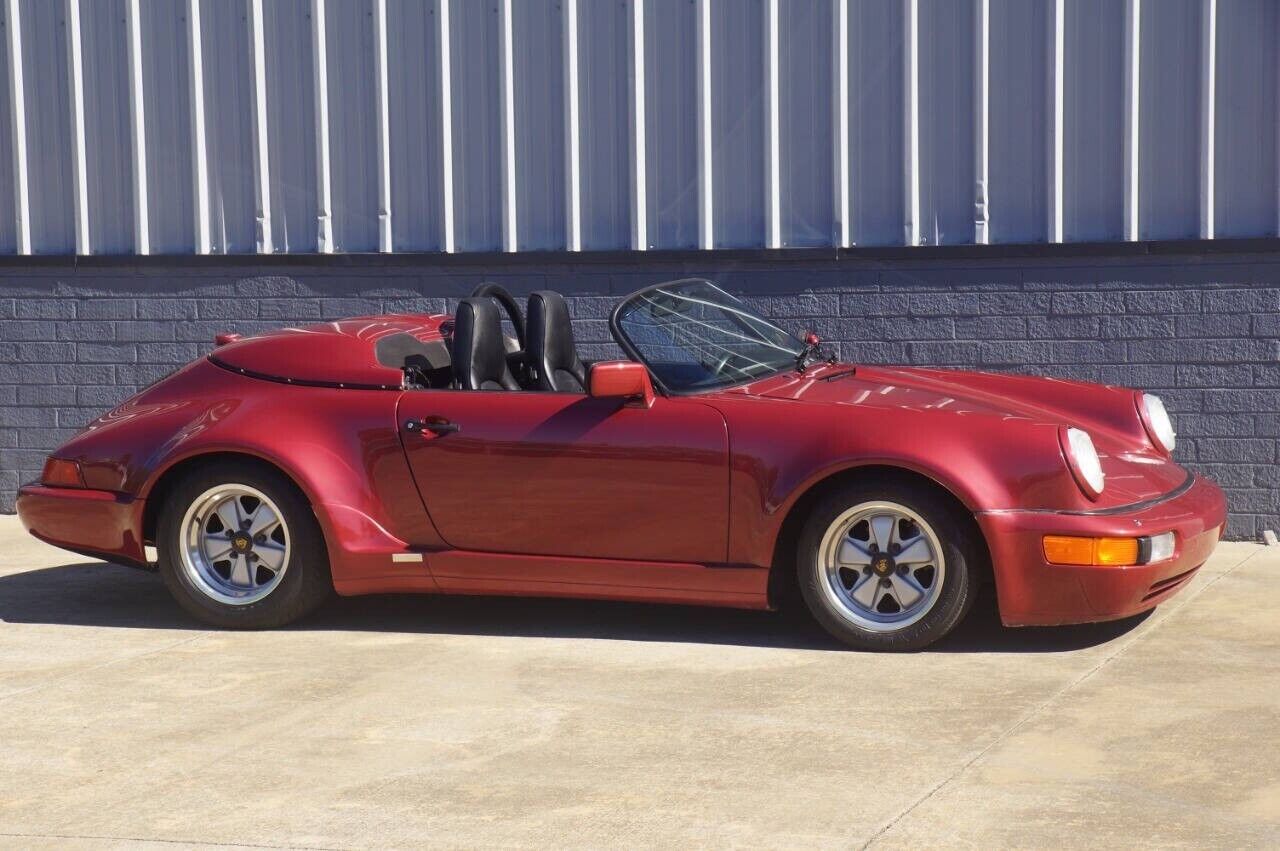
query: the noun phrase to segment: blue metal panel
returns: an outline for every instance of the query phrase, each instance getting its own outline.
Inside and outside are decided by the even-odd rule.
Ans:
[[[866,0],[850,3],[850,140],[851,150],[853,241],[859,245],[901,245],[904,239],[903,92],[903,9],[901,0]]]
[[[132,182],[133,178],[126,21],[124,0],[109,0],[109,2],[82,4],[82,19],[85,102],[85,136],[93,143],[87,145],[89,220],[90,242],[93,253],[116,254],[134,252]]]
[[[372,10],[370,3],[345,0],[327,5],[327,33],[330,143],[334,241],[336,251],[376,251],[378,247],[378,194],[377,139]]]
[[[1217,55],[1218,63],[1216,216],[1218,237],[1239,237],[1273,235],[1277,233],[1277,45],[1280,40],[1280,5],[1273,0],[1233,0],[1219,3]]]
[[[989,122],[988,137],[990,242],[997,243],[1042,242],[1046,240],[1048,152],[1046,95],[1048,87],[1047,29],[1052,0],[992,0],[990,10]]]
[[[74,254],[73,188],[66,41],[62,4],[25,0],[20,5],[23,46],[23,73],[25,85],[26,120],[31,238],[33,253]],[[125,182],[124,244],[113,250],[127,251],[131,245],[128,210],[132,207]],[[130,171],[128,161],[128,138],[126,126],[123,151],[125,181]],[[12,153],[2,164],[12,172]],[[122,216],[117,209],[109,209],[108,216],[113,218]],[[86,63],[86,88],[90,66]],[[7,217],[12,228],[13,217],[11,212]],[[124,111],[127,116],[127,94]]]
[[[201,7],[210,203],[210,223],[212,250],[216,253],[251,253],[255,251],[255,209],[252,122],[249,34],[245,3],[205,3]]]
[[[565,183],[563,22],[558,0],[521,0],[513,4],[512,17],[517,221],[518,247],[522,250],[564,249],[566,242]]]
[[[316,250],[318,227],[314,74],[312,52],[312,35],[309,0],[272,0],[263,5],[267,92],[268,157],[271,180],[272,236],[274,250],[281,252],[312,252]]]
[[[689,0],[645,0],[646,141],[649,248],[687,248],[697,246],[698,220],[696,28],[695,5]],[[740,8],[742,14],[752,15],[758,39],[761,13],[757,3],[712,4],[712,17],[735,14]],[[716,213],[717,244],[741,244],[735,240],[747,240],[746,244],[757,244],[761,237],[753,233],[722,237],[719,209]],[[758,99],[762,53],[753,53],[754,75],[748,85]],[[721,174],[716,175],[715,195],[720,199],[722,189],[732,193],[736,188],[721,183]],[[763,173],[757,170],[753,175],[756,190],[762,190]],[[729,183],[742,182],[727,170],[723,176]],[[760,150],[763,129],[752,142]],[[741,86],[742,79],[729,84]],[[754,108],[759,116],[758,100]]]
[[[11,123],[14,119],[10,94],[10,82],[7,62],[0,62],[0,253],[11,254],[17,251],[15,192],[15,182],[13,164],[13,152]],[[0,4],[0,36],[4,41],[4,48],[7,51],[9,22],[7,18],[7,6]]]
[[[459,2],[453,1],[450,8],[452,73],[453,133],[456,246],[459,251],[498,250],[501,246],[500,96],[499,81],[499,23],[495,4],[487,2]]]
[[[621,249],[629,246],[630,205],[629,170],[630,155],[627,76],[629,48],[626,8],[619,2],[579,2],[580,170],[581,238],[583,250]],[[651,221],[650,234],[655,232]]]
[[[1107,0],[1080,0],[1067,4],[1065,26],[1064,237],[1066,241],[1122,240],[1124,91],[1124,4]]]
[[[760,0],[744,0],[733,3],[713,3],[711,13],[712,71],[712,154],[714,161],[714,234],[716,247],[757,247],[763,245],[765,224],[764,73],[763,10]],[[696,187],[690,179],[688,193],[696,199]]]
[[[974,242],[974,134],[973,123],[974,13],[972,3],[953,0],[921,0],[919,28],[921,237],[926,244],[967,244]]]
[[[195,247],[189,87],[189,60],[185,5],[168,0],[148,0],[141,4],[141,30],[150,248],[152,253],[192,253]]]
[[[1140,65],[1139,223],[1141,239],[1195,238],[1199,233],[1200,151],[1200,24],[1202,0],[1161,0],[1158,6],[1144,6],[1141,22]]]
[[[832,5],[830,0],[789,0],[781,4],[779,36],[781,189],[781,232],[783,246],[812,246],[831,245],[835,240],[832,107],[833,103],[832,40]]]
[[[393,245],[397,251],[438,250],[442,247],[443,217],[439,57],[436,36],[439,12],[437,3],[424,4],[415,0],[392,0],[388,4],[388,107],[390,124],[391,198]]]

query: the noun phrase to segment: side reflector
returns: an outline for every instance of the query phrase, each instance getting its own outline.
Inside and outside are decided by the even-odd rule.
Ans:
[[[1046,560],[1051,564],[1101,566],[1127,566],[1139,564],[1139,538],[1094,538],[1067,536],[1044,536],[1043,549]]]
[[[79,462],[51,457],[46,460],[41,477],[42,483],[49,486],[54,486],[84,488],[84,483],[78,463]]]

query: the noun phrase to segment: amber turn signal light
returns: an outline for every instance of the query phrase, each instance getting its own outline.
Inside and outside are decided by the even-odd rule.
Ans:
[[[42,473],[41,480],[43,484],[51,486],[84,488],[84,482],[78,462],[71,460],[50,457],[46,461]]]
[[[1140,538],[1097,538],[1066,536],[1044,536],[1043,549],[1046,560],[1051,564],[1097,566],[1129,566],[1141,563],[1140,552]]]

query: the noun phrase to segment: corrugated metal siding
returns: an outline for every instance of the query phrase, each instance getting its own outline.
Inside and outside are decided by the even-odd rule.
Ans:
[[[0,28],[19,27],[22,54],[0,66],[0,110],[10,132],[0,134],[0,253],[20,251],[25,221],[33,253],[76,252],[76,150],[83,144],[89,253],[140,251],[139,220],[146,223],[151,253],[198,251],[198,223],[209,221],[212,252],[315,252],[328,225],[336,251],[553,250],[568,247],[576,208],[582,249],[697,247],[707,227],[715,248],[769,245],[774,209],[781,246],[830,246],[840,241],[838,174],[848,174],[849,240],[860,245],[969,243],[981,237],[981,164],[986,162],[988,240],[996,243],[1054,240],[1057,215],[1065,241],[1275,235],[1280,224],[1280,139],[1277,132],[1280,7],[1274,0],[611,0],[70,0],[18,0],[16,22],[0,7]],[[197,207],[189,14],[199,9],[208,201]],[[252,25],[254,2],[263,12],[265,174],[257,167]],[[130,92],[129,26],[136,2],[141,40],[141,92]],[[380,157],[378,50],[387,56],[387,158]],[[78,136],[73,119],[73,50],[83,65],[84,129]],[[834,102],[840,43],[846,44],[848,104]],[[380,185],[389,182],[389,245],[380,244]],[[15,116],[9,69],[17,59],[26,114]],[[329,222],[324,219],[320,136],[328,140]],[[27,208],[18,199],[20,129],[26,139]],[[577,75],[568,52],[566,14],[577,7]],[[568,92],[577,90],[577,159],[571,156]],[[510,88],[504,83],[503,15],[511,17]],[[1208,66],[1204,33],[1216,8],[1216,64]],[[313,8],[323,10],[324,64],[317,62]],[[710,109],[699,109],[699,68],[710,70]],[[265,175],[268,193],[260,243],[256,185]],[[327,125],[317,107],[317,79],[327,80]],[[133,138],[133,104],[143,106],[145,138]],[[848,148],[839,145],[839,107],[848,110]],[[709,137],[710,173],[704,175],[698,140]],[[80,41],[68,34],[69,10],[80,12]],[[708,40],[700,40],[701,4],[709,10]],[[911,173],[911,139],[917,133],[919,172]],[[1055,47],[1058,3],[1062,3],[1061,57]],[[1136,21],[1136,61],[1131,64],[1130,21]],[[1057,85],[1061,85],[1061,126],[1054,120]],[[915,111],[906,80],[917,72]],[[385,46],[375,21],[386,8]],[[1131,127],[1138,155],[1125,159]],[[832,32],[847,8],[847,33]],[[916,40],[906,22],[914,8]]]

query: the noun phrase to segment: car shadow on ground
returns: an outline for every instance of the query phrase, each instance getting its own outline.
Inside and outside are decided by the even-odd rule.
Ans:
[[[363,631],[696,643],[832,651],[844,650],[801,610],[769,612],[618,602],[528,598],[404,595],[334,599],[314,615],[287,629],[303,631]],[[186,615],[171,599],[157,575],[132,568],[95,562],[32,570],[0,577],[0,624],[48,624],[141,629],[203,629],[202,625]],[[1110,623],[1060,627],[1009,629],[1000,624],[993,593],[982,594],[969,617],[951,635],[929,648],[929,652],[1055,653],[1084,649],[1117,639],[1136,627],[1149,613]]]

